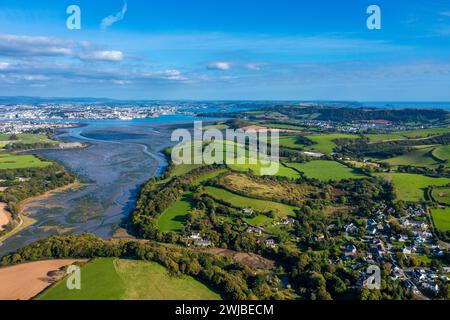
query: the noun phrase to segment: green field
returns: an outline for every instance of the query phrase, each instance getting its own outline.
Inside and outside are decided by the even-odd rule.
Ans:
[[[296,142],[298,138],[295,136],[281,136],[279,139],[279,145],[282,147],[284,147],[292,149],[301,149],[305,146]]]
[[[447,163],[447,165],[449,164],[450,160],[450,146],[446,145],[447,146],[442,146],[438,147],[433,150],[432,154],[436,159]]]
[[[189,276],[177,277],[170,276],[166,268],[158,264],[153,262],[106,258],[104,259],[97,259],[86,264],[81,270],[81,290],[68,290],[64,280],[51,287],[38,297],[39,300],[185,300],[218,300],[222,297],[200,282]]]
[[[433,199],[439,203],[444,204],[450,205],[450,188],[434,188],[432,193]]]
[[[439,165],[441,163],[438,161],[436,161],[432,154],[434,147],[423,148],[414,150],[405,154],[392,158],[385,160],[388,164],[392,166],[407,165],[425,167],[434,167]]]
[[[4,154],[0,154],[0,169],[19,169],[37,167],[46,167],[52,164],[50,163],[52,162],[42,161],[33,155],[24,155]]]
[[[10,140],[10,139],[12,135],[10,134],[0,134],[0,147],[3,147],[8,144],[13,143],[22,143],[26,144],[41,143],[48,143],[57,144],[58,142],[50,139],[44,134],[16,134],[17,140]]]
[[[335,161],[321,160],[317,160],[304,163],[290,163],[287,165],[303,173],[308,178],[313,179],[317,179],[323,181],[327,181],[331,180],[338,181],[345,179],[357,179],[364,178],[368,177],[355,171],[355,170]]]
[[[435,226],[437,229],[443,232],[450,231],[450,207],[447,207],[443,209],[439,208],[440,209],[432,209],[432,215]]]
[[[421,139],[433,136],[444,134],[450,132],[450,128],[434,128],[430,129],[412,130],[394,132],[383,134],[369,134],[363,135],[369,139],[369,141],[373,143],[386,141],[390,141],[410,139]]]
[[[332,140],[346,138],[351,139],[355,139],[359,137],[357,135],[343,134],[336,133],[334,134],[326,134],[312,135],[306,136],[308,139],[312,140],[315,144],[311,146],[306,147],[305,149],[312,150],[320,152],[327,154],[331,154],[336,146],[336,144]]]
[[[249,164],[249,160],[247,159],[245,160],[246,164],[229,164],[228,166],[232,169],[238,171],[245,172],[251,170],[254,174],[261,175],[262,173],[262,168],[268,168],[269,166],[264,165],[260,163],[254,164]],[[293,179],[296,179],[300,177],[300,174],[294,170],[290,168],[286,167],[281,163],[279,163],[278,170],[276,174],[274,175],[278,176],[285,177]]]
[[[450,179],[446,178],[434,178],[416,174],[396,173],[382,173],[375,175],[383,177],[388,180],[392,182],[395,188],[398,200],[417,202],[423,201],[426,199],[424,197],[426,188],[430,186],[444,186],[450,183]]]
[[[187,215],[192,208],[192,194],[187,192],[181,199],[177,201],[173,204],[159,216],[158,221],[158,227],[161,231],[166,232],[180,232],[183,226],[186,221]]]
[[[295,216],[294,207],[287,205],[275,202],[244,197],[233,193],[221,188],[211,187],[207,186],[209,187],[205,187],[205,192],[212,197],[218,200],[221,200],[232,204],[233,206],[241,208],[245,208],[249,207],[260,212],[267,212],[273,210],[278,216],[283,217],[288,215]]]
[[[299,126],[292,124],[285,124],[269,123],[265,123],[253,122],[252,124],[259,126],[260,126],[273,129],[290,130],[299,131],[304,131],[305,129],[305,127],[298,125]]]

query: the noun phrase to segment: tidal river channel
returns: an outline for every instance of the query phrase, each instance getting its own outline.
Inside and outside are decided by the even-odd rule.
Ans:
[[[62,164],[76,175],[86,185],[64,191],[30,202],[24,213],[36,222],[4,242],[0,247],[0,256],[16,250],[34,241],[53,235],[68,234],[77,234],[89,232],[105,238],[110,238],[120,224],[133,210],[140,186],[152,177],[163,172],[167,164],[161,150],[172,144],[170,136],[175,128],[192,126],[192,121],[200,118],[176,115],[151,119],[127,121],[83,121],[84,126],[62,130],[56,138],[65,142],[88,142],[90,147],[72,150],[48,150],[36,152],[40,155]]]

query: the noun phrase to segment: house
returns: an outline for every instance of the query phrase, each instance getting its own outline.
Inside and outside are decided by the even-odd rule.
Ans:
[[[194,241],[194,246],[201,247],[208,247],[212,245],[211,241],[205,239],[202,239]]]
[[[421,285],[423,289],[423,290],[428,291],[434,294],[437,294],[439,291],[439,287],[436,283],[432,282],[423,282]]]
[[[250,208],[244,208],[242,211],[243,214],[247,215],[251,215],[255,212]]]
[[[408,247],[404,247],[402,251],[402,252],[404,255],[408,255],[412,254],[412,249]]]
[[[265,245],[268,247],[274,248],[277,245],[274,239],[268,239],[266,240],[265,241]]]
[[[349,223],[351,224],[347,224],[344,228],[345,232],[348,234],[353,234],[357,232],[358,231],[358,227],[353,223]]]
[[[261,234],[262,236],[262,230],[259,228],[253,227],[249,227],[246,231],[246,233],[255,233],[255,234],[260,236]]]
[[[200,233],[192,233],[189,238],[192,239],[196,240],[200,240],[201,238],[201,237]]]
[[[377,229],[376,225],[372,225],[368,227],[366,231],[367,234],[370,235],[374,235],[376,234],[378,229]]]
[[[295,220],[293,218],[289,217],[285,218],[283,218],[282,223],[285,225],[294,224],[295,222]]]
[[[350,245],[346,247],[345,246],[344,250],[347,256],[348,255],[352,255],[356,254],[357,250],[355,246],[354,245]]]

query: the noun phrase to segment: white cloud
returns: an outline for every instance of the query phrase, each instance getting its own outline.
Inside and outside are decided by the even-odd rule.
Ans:
[[[207,69],[212,70],[216,70],[225,71],[231,69],[231,63],[222,61],[218,61],[220,62],[210,62],[212,63],[208,64]]]
[[[64,56],[71,55],[73,51],[74,43],[69,41],[42,36],[24,36],[5,34],[0,34],[0,55],[16,57],[21,56]]]
[[[113,50],[111,51],[96,51],[89,53],[80,55],[80,59],[84,60],[103,61],[118,62],[123,60],[124,56],[122,52],[120,51]]]
[[[264,65],[265,67],[265,64],[263,63],[249,63],[244,66],[249,70],[257,71],[261,70]]]
[[[10,66],[10,64],[6,62],[0,62],[0,70],[5,70],[9,68]]]
[[[115,23],[124,19],[125,15],[127,11],[127,2],[125,1],[121,11],[115,14],[116,15],[111,15],[103,19],[101,23],[101,28],[104,30],[111,26]]]
[[[127,85],[132,83],[131,81],[125,80],[113,80],[113,83],[119,85]]]

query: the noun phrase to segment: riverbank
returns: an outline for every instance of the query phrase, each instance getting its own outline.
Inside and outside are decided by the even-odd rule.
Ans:
[[[49,191],[43,194],[28,198],[19,203],[18,224],[9,232],[1,237],[0,238],[0,247],[4,241],[30,226],[36,223],[36,220],[24,214],[31,205],[36,202],[45,200],[52,196],[62,192],[74,189],[83,187],[86,185],[76,180],[75,182],[62,187],[57,188]]]

